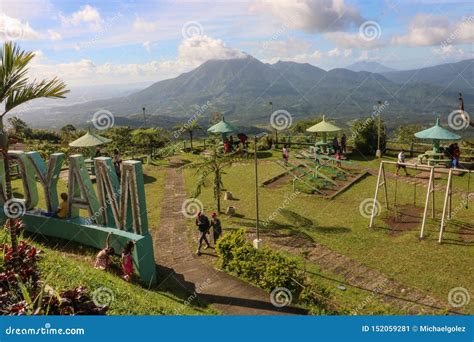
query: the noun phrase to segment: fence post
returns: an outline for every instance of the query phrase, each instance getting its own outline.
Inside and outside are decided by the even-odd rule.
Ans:
[[[411,141],[410,150],[410,158],[413,158],[414,152],[414,143],[415,142]]]

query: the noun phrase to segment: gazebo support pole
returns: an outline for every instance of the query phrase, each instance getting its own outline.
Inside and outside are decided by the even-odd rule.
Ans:
[[[452,169],[449,170],[449,171],[446,189],[442,216],[440,230],[438,242],[441,243],[442,241],[442,237],[444,230],[445,223],[446,217],[446,213],[448,209],[448,206],[450,206],[449,202],[451,201],[451,196],[452,184]],[[450,214],[448,214],[449,219],[450,218]]]
[[[432,184],[433,184],[432,180],[434,176],[434,167],[431,167],[430,176],[427,192],[426,197],[424,211],[421,229],[420,235],[420,239],[423,239],[424,235],[424,230],[426,222],[426,219],[429,202]]]

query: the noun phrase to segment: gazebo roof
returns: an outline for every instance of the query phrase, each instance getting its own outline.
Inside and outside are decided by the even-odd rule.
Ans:
[[[331,123],[327,121],[326,120],[325,116],[324,115],[322,121],[306,129],[307,132],[316,132],[320,133],[329,132],[334,132],[341,131],[342,129]]]
[[[415,137],[422,139],[443,140],[460,140],[461,138],[462,137],[440,126],[440,120],[441,119],[437,118],[436,124],[432,127],[419,132],[415,133]]]
[[[223,117],[222,120],[208,129],[207,131],[213,133],[218,133],[223,134],[227,133],[236,132],[237,130],[238,129],[231,124],[225,121]]]
[[[69,144],[70,147],[92,147],[97,146],[111,142],[112,140],[90,132],[87,132],[86,134],[74,141],[70,143]]]

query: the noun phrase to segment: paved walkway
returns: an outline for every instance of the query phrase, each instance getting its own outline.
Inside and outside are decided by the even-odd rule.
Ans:
[[[182,203],[187,199],[183,175],[174,168],[167,168],[166,173],[165,193],[161,210],[160,227],[153,231],[155,258],[158,265],[159,280],[164,280],[171,277],[190,294],[188,301],[194,300],[195,296],[211,305],[216,309],[227,315],[267,315],[290,314],[306,314],[303,310],[290,307],[276,308],[271,304],[269,294],[265,291],[228,274],[217,270],[203,262],[190,248],[188,241],[188,231],[186,227],[186,220],[181,211]]]

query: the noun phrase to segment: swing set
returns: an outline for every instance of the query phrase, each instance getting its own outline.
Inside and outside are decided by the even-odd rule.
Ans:
[[[387,210],[390,210],[385,169],[386,164],[406,166],[404,167],[417,171],[419,170],[429,171],[429,178],[427,182],[427,186],[425,202],[419,240],[423,239],[424,235],[427,216],[431,197],[431,218],[435,219],[435,182],[436,166],[421,165],[408,163],[399,163],[391,161],[381,161],[378,174],[370,219],[369,228],[373,228],[374,219],[377,213],[377,205],[379,190],[382,187],[384,194],[385,206]],[[451,219],[452,209],[452,182],[454,172],[459,173],[468,173],[468,187],[465,202],[465,208],[468,209],[471,198],[470,193],[470,183],[472,170],[454,168],[448,170],[448,176],[445,193],[438,242],[442,244],[442,239],[447,220]],[[398,190],[398,174],[395,179],[394,200],[393,206],[395,213],[395,220],[397,220],[398,214],[397,194]],[[413,205],[416,206],[417,190],[417,183],[415,180],[413,195]]]

